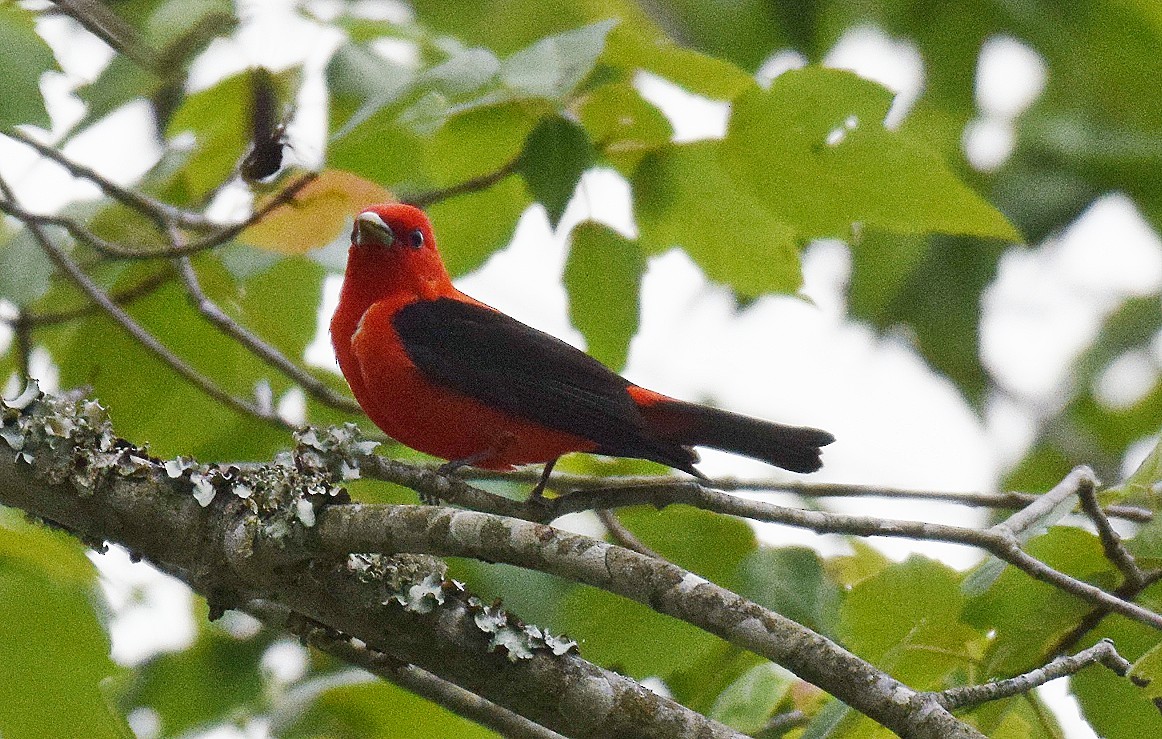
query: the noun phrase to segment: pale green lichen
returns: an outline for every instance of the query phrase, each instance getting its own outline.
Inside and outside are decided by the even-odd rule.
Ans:
[[[149,471],[154,464],[146,452],[116,438],[104,408],[98,402],[68,395],[55,397],[42,394],[33,382],[13,401],[0,401],[0,437],[15,452],[18,460],[33,467],[35,475],[55,485],[71,481],[82,495],[91,494],[106,474],[113,474],[125,477],[139,475]]]
[[[531,624],[525,624],[504,610],[499,603],[488,605],[474,596],[467,599],[467,605],[474,614],[474,621],[480,630],[492,636],[488,651],[494,651],[500,648],[505,649],[507,658],[513,662],[523,659],[529,659],[539,650],[548,650],[556,656],[560,656],[577,649],[577,643],[565,636],[553,635],[547,630]]]
[[[363,582],[381,584],[385,589],[382,605],[400,605],[409,613],[430,614],[451,601],[468,609],[477,628],[489,637],[488,652],[503,650],[507,658],[513,662],[534,657],[538,653],[547,651],[559,657],[577,649],[577,643],[567,637],[554,635],[539,626],[524,623],[506,610],[497,602],[490,605],[475,596],[468,596],[462,583],[446,578],[446,566],[441,560],[425,555],[403,555],[353,554],[348,557],[347,568],[357,574]]]
[[[272,464],[243,469],[232,465],[207,465],[185,457],[164,461],[151,458],[147,451],[116,437],[105,409],[95,401],[73,396],[46,396],[32,382],[20,396],[10,401],[0,400],[0,439],[40,477],[54,484],[72,482],[81,495],[92,495],[107,474],[128,477],[159,473],[180,486],[183,482],[202,508],[221,500],[232,500],[244,507],[257,521],[262,536],[281,541],[315,525],[318,509],[330,501],[345,500],[345,491],[333,483],[358,478],[360,461],[378,444],[364,439],[354,424],[322,429],[309,428],[295,433],[295,449],[279,454]],[[346,566],[364,581],[378,583],[385,588],[383,605],[398,604],[411,613],[430,614],[453,598],[468,608],[478,629],[490,636],[489,651],[503,650],[509,660],[516,662],[546,650],[557,656],[576,650],[577,642],[520,621],[497,604],[487,605],[477,597],[467,597],[463,584],[446,578],[446,565],[439,559],[424,555],[376,555],[352,554]]]

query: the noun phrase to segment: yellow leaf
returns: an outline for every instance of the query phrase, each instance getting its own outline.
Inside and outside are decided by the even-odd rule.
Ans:
[[[260,248],[285,254],[299,255],[333,242],[348,228],[354,214],[370,205],[394,200],[391,192],[376,184],[343,170],[327,169],[307,185],[288,203],[276,207],[259,222],[243,231],[238,237],[239,241]],[[256,206],[262,207],[262,200]]]

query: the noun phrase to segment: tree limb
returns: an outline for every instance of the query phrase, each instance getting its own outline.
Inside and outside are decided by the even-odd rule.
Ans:
[[[901,735],[917,737],[979,737],[928,697],[905,686],[816,633],[668,563],[547,526],[470,511],[424,506],[323,505],[332,495],[318,477],[304,477],[317,451],[290,466],[255,469],[242,479],[199,472],[212,495],[195,499],[188,466],[169,469],[105,430],[96,442],[54,436],[41,447],[22,450],[33,463],[17,462],[17,452],[0,443],[0,500],[64,527],[90,542],[117,541],[136,555],[189,574],[188,583],[219,610],[259,599],[275,599],[295,612],[405,662],[416,665],[554,731],[583,736],[737,736],[734,732],[570,653],[531,652],[527,659],[507,659],[490,650],[469,602],[453,596],[426,614],[399,608],[394,587],[382,577],[368,577],[350,552],[441,552],[529,566],[592,584],[646,603],[760,653],[772,656]],[[22,435],[25,440],[63,428],[84,430],[88,415]],[[244,483],[245,498],[230,492]]]

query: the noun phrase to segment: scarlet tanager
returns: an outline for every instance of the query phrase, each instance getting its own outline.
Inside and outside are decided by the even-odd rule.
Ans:
[[[415,449],[450,461],[447,470],[467,465],[499,471],[530,463],[546,463],[546,470],[533,494],[539,496],[553,464],[563,453],[580,452],[652,460],[700,477],[693,446],[705,446],[742,454],[797,473],[820,469],[820,447],[833,442],[833,435],[817,429],[787,426],[674,399],[631,383],[580,350],[469,297],[454,287],[438,252],[430,221],[420,209],[404,204],[384,204],[365,209],[356,218],[339,303],[329,328],[341,370],[363,410],[387,435]]]

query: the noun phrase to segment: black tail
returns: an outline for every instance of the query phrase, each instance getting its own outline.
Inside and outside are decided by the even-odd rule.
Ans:
[[[666,441],[673,442],[686,446],[704,446],[741,454],[791,471],[805,473],[816,471],[822,466],[820,448],[834,441],[834,437],[828,432],[812,428],[787,426],[705,406],[679,401],[658,403],[640,408],[650,428]]]

